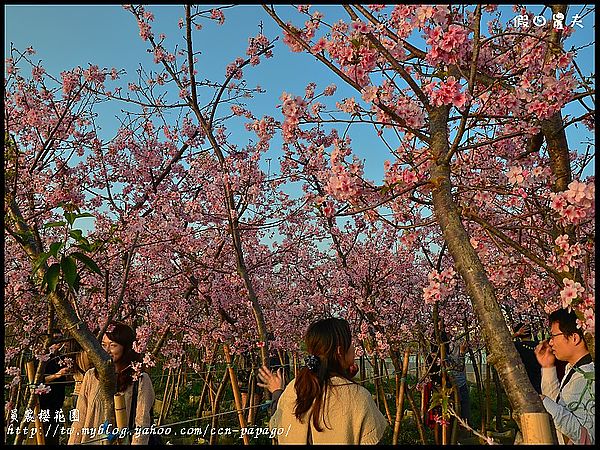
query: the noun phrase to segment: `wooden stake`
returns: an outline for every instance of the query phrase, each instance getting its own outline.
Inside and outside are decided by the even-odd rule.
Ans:
[[[162,401],[160,414],[158,420],[157,425],[161,426],[162,422],[162,421],[166,414],[167,395],[170,384],[171,374],[172,369],[170,368],[169,367],[166,383]]]
[[[462,417],[462,413],[460,407],[460,399],[458,389],[455,384],[452,389],[453,393],[454,401],[454,409],[458,416]],[[458,438],[458,419],[454,416],[452,421],[451,440],[451,445],[456,445]]]
[[[217,429],[218,419],[219,421],[219,416],[217,416],[222,398],[225,391],[225,385],[227,381],[229,374],[229,370],[224,370],[223,378],[222,379],[215,394],[214,403],[214,408],[211,415],[213,415],[211,425],[212,429]],[[209,445],[216,445],[218,442],[219,433],[211,434]]]
[[[485,391],[486,399],[485,410],[485,430],[489,430],[490,426],[491,418],[491,385],[490,387],[491,379],[491,368],[486,358],[486,368]]]
[[[400,381],[399,394],[399,398],[396,407],[396,413],[394,426],[393,439],[393,445],[397,445],[403,414],[403,405],[405,393],[406,376],[408,371],[409,359],[410,355],[409,350],[405,350],[402,369],[402,377]]]
[[[179,397],[180,387],[182,383],[182,373],[184,372],[184,368],[185,364],[181,364],[179,370],[176,383],[175,382],[174,399],[173,401],[177,401]]]
[[[228,371],[234,397],[234,400],[236,407],[241,430],[246,428],[246,423],[243,411],[240,391],[236,374],[234,369],[231,363],[232,361],[229,346],[226,344],[224,344],[224,353],[227,364]],[[244,433],[242,437],[243,441],[245,445],[250,445],[248,434]]]
[[[440,363],[442,383],[442,391],[446,392],[447,381],[446,364],[446,343],[440,343],[440,357],[441,363]],[[448,426],[444,422],[442,425],[442,445],[448,445]]]
[[[247,418],[247,422],[250,426],[254,424],[255,398],[254,400],[255,395],[256,387],[255,367],[253,362],[251,370],[248,381],[248,386],[247,401],[248,405],[242,405],[242,408],[248,406]]]
[[[297,376],[298,366],[298,357],[297,353],[294,353],[293,357],[294,363],[294,378],[298,377]]]
[[[422,420],[411,393],[407,388],[406,398],[410,406],[414,416],[414,419],[418,429],[422,444],[427,445],[427,439],[425,433],[424,425]]]
[[[493,375],[496,394],[496,431],[502,433],[500,432],[504,432],[504,428],[502,418],[503,406],[502,389],[499,377],[497,372],[495,368],[493,368]]]
[[[421,396],[420,413],[420,417],[421,417],[424,422],[425,420],[427,411],[426,398],[426,389],[424,385],[421,391]]]
[[[205,380],[203,386],[198,404],[197,414],[196,412],[197,418],[202,416],[204,401],[205,402],[207,392],[209,392],[212,372],[212,365],[209,366],[208,371],[206,371],[206,364],[201,365],[201,372],[207,372]]]

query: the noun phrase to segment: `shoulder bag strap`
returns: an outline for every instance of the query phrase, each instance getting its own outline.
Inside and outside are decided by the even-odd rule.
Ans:
[[[137,410],[137,401],[139,386],[139,379],[133,382],[133,389],[131,405],[129,419],[129,423],[128,427],[131,433],[133,433],[135,427],[135,423],[134,423]]]
[[[575,369],[584,365],[591,363],[592,361],[591,355],[589,353],[581,358],[569,371],[563,379],[561,384],[559,393],[555,401],[558,402],[560,398],[560,393],[565,387],[569,382],[575,371]]]

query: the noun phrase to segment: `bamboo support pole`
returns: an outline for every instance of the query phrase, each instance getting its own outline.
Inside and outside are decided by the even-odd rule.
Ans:
[[[391,425],[393,422],[389,405],[386,398],[382,380],[380,377],[380,362],[374,353],[373,358],[374,379],[375,389],[377,393],[378,402],[378,406],[380,405],[379,398],[381,398],[384,408],[388,422]]]
[[[177,385],[178,375],[178,369],[174,369],[172,373],[171,379],[171,383],[168,394],[166,407],[165,412],[165,417],[168,415],[173,403],[175,391]]]
[[[398,400],[396,406],[396,411],[394,427],[393,436],[393,445],[397,445],[403,414],[403,407],[405,392],[406,378],[408,370],[410,353],[407,349],[404,354],[403,364],[402,369],[402,377],[400,381],[399,394]]]
[[[523,442],[526,444],[554,444],[555,442],[550,421],[550,416],[546,413],[523,413],[520,417],[521,427],[523,438]]]
[[[424,385],[421,390],[421,394],[420,413],[420,417],[421,417],[423,421],[425,421],[426,413],[427,413],[426,394],[426,389]]]
[[[375,396],[377,407],[380,408],[380,396],[378,384],[379,379],[378,374],[377,358],[375,353],[374,353],[371,360],[371,364],[373,372],[372,375],[375,393]]]
[[[184,371],[184,364],[181,364],[179,370],[176,383],[175,382],[175,387],[173,399],[175,402],[179,399],[179,395],[182,382],[182,374]]]
[[[504,426],[502,418],[503,406],[502,388],[500,382],[498,374],[495,368],[492,368],[495,388],[496,394],[496,431],[502,433],[500,432],[504,432]]]
[[[126,406],[125,397],[123,393],[118,393],[114,395],[115,413],[116,420],[117,426],[120,429],[124,428],[128,426],[128,420]]]
[[[393,422],[391,414],[391,411],[386,397],[382,381],[378,379],[378,388],[380,393],[380,397],[381,397],[389,424],[391,425]]]
[[[206,398],[207,393],[210,391],[211,387],[210,387],[212,375],[212,365],[207,371],[198,404],[198,407],[196,415],[198,417],[202,417],[203,408]],[[202,365],[202,371],[205,371],[206,365]]]
[[[209,387],[209,399],[211,410],[212,411],[214,411],[216,407],[216,391],[217,390],[213,389],[213,384],[211,380]]]
[[[365,366],[364,355],[361,355],[359,360],[360,378],[360,384],[363,385],[364,385],[365,379],[366,377],[365,372],[366,368]]]
[[[256,372],[256,367],[253,363],[249,381],[249,398],[248,402],[249,404],[248,417],[247,421],[249,425],[254,425],[257,414],[257,407],[256,409],[257,399],[259,404],[260,402],[261,392],[258,390]]]
[[[483,358],[481,348],[477,354],[477,361],[475,365],[476,369],[475,376],[479,375],[477,379],[478,387],[480,410],[480,415],[481,417],[480,422],[481,434],[486,435],[487,427],[486,429],[485,408],[485,392],[483,368]]]
[[[15,408],[20,409],[21,404],[22,402],[24,403],[27,390],[24,386],[23,380],[21,377],[18,387],[16,399]],[[24,367],[22,363],[20,366],[21,371],[22,371]]]
[[[161,407],[161,409],[158,420],[157,425],[160,426],[166,414],[165,410],[166,408],[167,400],[168,388],[169,390],[172,369],[170,368],[169,368],[164,392],[163,393],[163,397]]]
[[[486,359],[486,370],[485,389],[486,399],[485,397],[486,402],[485,407],[485,431],[489,430],[490,426],[491,418],[491,367]]]
[[[419,414],[419,411],[416,406],[412,397],[411,393],[407,390],[406,394],[406,398],[408,402],[413,413],[415,422],[419,433],[422,444],[427,445],[427,440],[423,423]]]
[[[37,445],[45,445],[45,438],[43,426],[41,421],[39,417],[40,409],[38,396],[33,393],[33,386],[32,388],[32,392],[34,408],[33,409],[34,413],[34,417],[36,429],[36,434],[35,436]],[[27,361],[26,366],[27,375],[29,382],[29,384],[33,385],[35,380],[35,365],[33,361]]]
[[[446,357],[446,344],[442,343],[440,346],[440,358],[441,362],[440,364],[441,370],[442,386],[442,390],[445,394],[446,390],[447,384]],[[444,422],[442,425],[442,445],[448,445],[448,425]]]
[[[232,360],[229,347],[226,343],[224,346],[224,353],[227,364],[227,367],[234,397],[235,404],[241,429],[246,429],[246,421],[244,416],[240,392],[237,377],[235,370],[232,365]],[[245,446],[250,444],[248,435],[245,432],[242,437]]]
[[[223,377],[215,394],[214,403],[214,408],[211,415],[213,415],[211,425],[212,429],[217,429],[218,422],[219,418],[217,414],[219,410],[220,404],[224,394],[225,390],[225,386],[229,375],[229,371],[225,369]],[[216,445],[218,442],[218,433],[211,434],[209,445]]]
[[[128,415],[127,416],[125,397],[123,393],[116,393],[114,397],[115,415],[117,428],[121,430],[129,426]],[[130,438],[123,441],[130,443]],[[135,422],[134,422],[133,426],[135,430]],[[128,431],[133,432],[134,430],[130,430]]]
[[[169,413],[172,408],[173,403],[175,399],[175,394],[177,386],[178,380],[178,375],[175,374],[178,373],[176,368],[172,373],[171,384],[169,391],[168,402],[166,406],[165,413],[165,419]]]
[[[295,352],[293,356],[294,368],[294,378],[297,378],[298,366],[298,354],[296,353]]]
[[[458,416],[462,417],[462,412],[460,409],[460,399],[458,389],[455,385],[452,389],[454,400],[454,409]],[[455,416],[452,421],[451,440],[451,445],[456,445],[458,440],[458,420]]]
[[[484,429],[485,425],[484,416],[484,401],[483,386],[480,368],[479,361],[468,344],[467,351],[473,367],[476,382],[477,390],[478,397],[479,409],[481,413],[482,420],[480,422],[480,430],[482,434],[486,434]]]
[[[383,359],[382,357],[382,366],[383,370],[381,371],[380,371],[383,377],[383,373],[385,373],[385,377],[382,378],[382,385],[384,380],[385,380],[386,384],[390,379],[389,371],[388,369],[387,362],[384,357]]]

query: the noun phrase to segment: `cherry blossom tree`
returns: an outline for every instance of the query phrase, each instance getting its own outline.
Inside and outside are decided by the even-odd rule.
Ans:
[[[44,361],[58,348],[51,337],[54,328],[71,334],[89,354],[101,377],[103,403],[110,412],[115,385],[113,364],[98,342],[113,318],[137,325],[136,351],[145,352],[145,365],[175,368],[184,363],[197,371],[214,359],[220,343],[235,352],[258,351],[267,363],[270,349],[297,351],[307,323],[325,315],[345,315],[368,354],[390,355],[399,373],[401,351],[436,330],[438,315],[444,318],[451,334],[480,333],[516,413],[544,412],[512,343],[506,318],[539,317],[559,306],[574,308],[588,339],[594,337],[594,176],[585,176],[594,150],[583,151],[566,138],[569,126],[593,133],[593,78],[584,76],[577,62],[577,49],[565,50],[572,28],[537,27],[525,31],[501,23],[502,13],[494,6],[345,5],[335,9],[344,17],[330,19],[306,4],[295,9],[304,23],[285,22],[274,7],[262,7],[283,30],[283,42],[294,52],[308,52],[357,94],[342,99],[334,83],[322,86],[309,79],[304,93],[281,92],[280,115],[255,117],[251,99],[263,91],[244,82],[244,73],[272,55],[275,41],[261,33],[242,42],[243,56],[234,56],[219,80],[204,80],[198,60],[203,21],[226,22],[226,7],[184,6],[176,46],[154,27],[154,14],[144,6],[126,5],[155,64],[127,77],[117,68],[78,67],[54,76],[33,60],[34,51],[13,49],[5,67],[5,255],[5,320],[8,333],[5,361],[15,391],[24,360],[33,356],[40,362],[35,380],[41,381]],[[381,181],[367,179],[368,168],[356,149],[356,133],[372,129],[374,148],[388,152]],[[113,102],[122,108],[117,131],[107,135],[96,115],[100,102]],[[279,133],[282,141],[280,165],[272,171],[263,164]],[[293,182],[303,188],[299,199],[285,192]],[[248,137],[247,145],[234,138],[242,129]],[[533,12],[517,6],[515,12],[531,18]],[[551,11],[566,14],[566,5],[553,5]],[[93,217],[92,231],[81,224]],[[578,104],[582,114],[571,113]]]
[[[490,354],[488,360],[495,365],[516,412],[544,412],[541,402],[528,382],[501,311],[498,285],[512,283],[507,297],[516,294],[530,305],[532,298],[548,309],[557,307],[544,287],[551,287],[550,296],[556,298],[560,290],[561,305],[575,308],[588,338],[594,334],[593,259],[593,244],[586,245],[593,229],[593,179],[572,180],[591,160],[590,154],[569,151],[564,128],[578,123],[590,128],[594,108],[585,102],[593,91],[574,60],[575,52],[564,52],[562,42],[574,29],[553,29],[552,24],[522,32],[511,25],[502,26],[499,13],[484,26],[483,13],[496,13],[496,6],[457,7],[396,5],[343,6],[349,20],[327,19],[324,14],[305,5],[297,8],[306,21],[298,25],[282,20],[274,7],[263,7],[279,25],[292,52],[308,52],[360,95],[362,103],[348,97],[328,107],[316,98],[284,93],[282,135],[296,159],[317,159],[327,186],[325,202],[342,201],[357,213],[385,206],[402,218],[408,208],[431,211],[476,310]],[[363,161],[353,157],[349,138],[325,142],[318,131],[335,113],[337,123],[371,123],[395,160],[386,165],[384,185],[378,186],[364,177]],[[427,298],[437,297],[445,279],[434,272],[424,293]],[[582,115],[565,120],[560,113],[565,106],[579,101],[586,109]],[[497,270],[498,265],[520,266],[518,271],[503,274]],[[409,39],[418,34],[426,44],[420,48]],[[566,5],[553,5],[552,13],[566,12]],[[517,7],[514,11],[532,17],[532,13]],[[304,124],[317,124],[310,130]]]
[[[127,94],[117,84],[122,72],[92,66],[63,72],[59,81],[17,49],[7,63],[5,114],[7,175],[5,189],[7,248],[16,255],[6,274],[12,280],[6,294],[13,313],[7,322],[16,333],[24,321],[47,320],[48,328],[39,330],[39,337],[55,328],[54,315],[62,331],[71,333],[87,352],[100,373],[106,410],[110,412],[115,385],[113,364],[98,342],[112,318],[139,324],[136,350],[149,351],[144,362],[150,367],[161,348],[169,366],[184,360],[184,342],[200,343],[213,350],[212,341],[248,340],[251,329],[266,363],[266,327],[252,278],[260,275],[274,255],[261,242],[264,224],[286,205],[278,200],[278,180],[267,180],[258,163],[268,146],[269,125],[253,117],[240,101],[261,90],[246,88],[241,76],[243,68],[271,55],[271,43],[262,35],[250,39],[246,58],[238,58],[226,68],[222,83],[196,82],[191,32],[204,19],[224,21],[222,11],[185,7],[186,50],[175,55],[162,48],[163,34],[155,40],[150,26],[154,15],[142,7],[128,6],[138,23],[141,38],[150,42],[159,72],[139,70],[137,83],[129,82]],[[94,119],[94,106],[101,101],[125,102],[131,108],[120,118],[121,125],[112,139],[103,138]],[[225,122],[241,115],[250,120],[249,131],[260,135],[259,142],[241,148],[228,142]],[[94,230],[86,236],[73,222],[89,214],[79,212],[85,208],[94,218]],[[13,358],[33,343],[25,338],[7,353]],[[211,92],[208,104],[200,106],[198,95],[201,89]],[[166,82],[179,86],[172,104],[166,87]],[[36,351],[40,360],[47,358],[49,341]],[[176,107],[183,112],[174,122],[168,113]],[[29,80],[21,75],[22,65],[33,69]]]

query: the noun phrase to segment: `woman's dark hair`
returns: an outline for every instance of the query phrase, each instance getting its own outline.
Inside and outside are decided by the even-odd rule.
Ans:
[[[110,323],[105,335],[112,341],[124,346],[124,352],[121,361],[121,363],[125,368],[117,374],[117,392],[124,392],[127,387],[133,383],[133,378],[134,370],[132,366],[132,362],[141,362],[141,356],[133,350],[133,344],[136,338],[136,332],[128,325],[121,322],[113,322]]]
[[[75,372],[83,375],[87,371],[87,367],[83,367],[81,355],[85,355],[85,352],[79,343],[72,337],[67,344],[67,349],[66,354],[72,359],[73,363],[72,370]]]
[[[552,312],[549,316],[549,321],[550,327],[553,323],[557,322],[560,330],[566,337],[568,337],[574,334],[578,334],[585,345],[583,330],[577,327],[577,317],[576,313],[572,310],[570,311],[566,309],[562,308]]]
[[[343,364],[344,357],[350,347],[352,338],[349,324],[345,319],[330,318],[311,323],[305,335],[305,341],[308,354],[318,357],[319,361],[313,372],[306,366],[300,370],[295,382],[295,389],[297,397],[294,415],[299,420],[312,407],[312,418],[314,427],[318,431],[322,431],[319,422],[319,415],[323,416],[323,423],[329,428],[325,422],[324,402],[331,383],[330,378],[335,375],[345,378],[352,382],[351,378]]]

